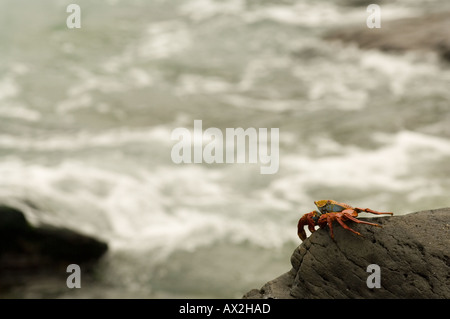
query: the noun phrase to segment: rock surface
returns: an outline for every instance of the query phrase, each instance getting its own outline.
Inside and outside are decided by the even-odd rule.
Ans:
[[[292,270],[267,283],[260,290],[254,289],[243,295],[247,299],[262,298],[379,298],[450,298],[450,207],[398,216],[370,218],[370,221],[380,224],[383,228],[347,222],[350,227],[361,233],[365,237],[360,237],[334,223],[335,242],[331,239],[327,228],[316,231],[299,246],[295,250],[291,258]],[[371,288],[367,287],[367,281],[372,272],[367,272],[367,267],[373,263],[380,267],[381,288]]]
[[[29,224],[22,212],[14,208],[0,205],[0,293],[3,288],[16,285],[38,276],[57,275],[67,276],[66,269],[69,264],[77,264],[88,268],[107,251],[107,244],[94,238],[66,229],[49,226],[35,227]]]
[[[381,21],[381,28],[376,28],[370,29],[365,26],[351,27],[340,30],[333,31],[325,35],[325,39],[332,40],[341,40],[345,42],[356,42],[361,48],[368,49],[379,49],[385,51],[394,51],[401,52],[409,50],[426,51],[432,51],[436,52],[445,60],[450,62],[450,12],[443,12],[426,15],[421,17],[406,18],[392,21]]]

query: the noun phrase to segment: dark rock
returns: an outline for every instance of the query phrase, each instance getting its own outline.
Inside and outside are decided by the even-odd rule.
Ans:
[[[445,12],[441,13],[435,13],[420,17],[406,18],[390,21],[381,20],[381,28],[376,28],[370,29],[364,24],[357,27],[350,27],[339,30],[334,30],[325,35],[324,39],[333,40],[338,40],[357,43],[361,48],[368,49],[379,49],[385,51],[403,52],[408,50],[427,51],[432,51],[437,52],[445,61],[450,61],[450,12]]]
[[[89,267],[107,251],[107,244],[95,238],[67,229],[50,226],[35,227],[29,224],[22,212],[12,207],[0,206],[0,287],[6,285],[13,285],[17,282],[27,280],[23,278],[48,274],[65,274],[66,268],[69,264],[83,265]]]
[[[370,221],[380,224],[383,228],[347,222],[350,227],[361,233],[364,237],[357,236],[336,224],[334,228],[335,240],[333,241],[329,235],[328,228],[318,230],[297,247],[291,257],[292,270],[264,285],[260,290],[254,289],[245,294],[243,298],[446,298],[450,298],[450,208],[430,210],[399,216],[370,218]],[[373,263],[380,267],[381,288],[371,288],[367,287],[367,279],[372,273],[367,271],[367,267]]]
[[[19,232],[23,232],[21,231],[27,232],[30,228],[30,226],[26,220],[24,214],[13,207],[0,206],[0,234],[6,234],[10,235]]]

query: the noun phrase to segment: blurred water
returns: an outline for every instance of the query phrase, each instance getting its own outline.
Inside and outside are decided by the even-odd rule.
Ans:
[[[313,200],[331,199],[399,214],[449,205],[450,113],[450,69],[432,54],[390,54],[321,41],[322,32],[348,24],[365,23],[367,1],[254,1],[234,0],[225,2],[212,0],[174,1],[77,1],[82,11],[82,29],[66,28],[68,1],[2,1],[0,5],[0,201],[22,207],[33,221],[68,226],[109,241],[111,249],[101,265],[97,281],[74,292],[63,286],[51,296],[66,297],[237,297],[288,270],[290,254],[297,245],[296,222],[301,215],[314,209]],[[170,158],[172,130],[178,127],[192,128],[194,119],[202,119],[204,128],[280,128],[280,170],[274,175],[260,175],[259,164],[174,164]],[[382,5],[383,19],[413,16],[448,7],[446,1],[407,0]],[[32,296],[46,296],[45,286]]]

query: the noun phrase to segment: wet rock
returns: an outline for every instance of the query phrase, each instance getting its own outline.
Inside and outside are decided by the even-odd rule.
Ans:
[[[107,244],[95,238],[81,234],[72,230],[50,226],[35,227],[29,224],[22,212],[12,207],[0,206],[0,287],[9,286],[26,281],[30,278],[43,275],[62,274],[66,275],[66,267],[70,264],[84,265],[88,268],[107,251]]]
[[[265,284],[262,288],[249,291],[243,298],[410,298],[450,298],[450,207],[398,216],[370,218],[370,221],[378,223],[384,227],[382,228],[348,222],[349,226],[361,233],[365,237],[360,237],[344,229],[338,225],[334,226],[335,240],[331,239],[327,228],[316,231],[299,246],[295,250],[291,257],[292,270]],[[368,270],[368,265],[379,265],[380,288],[368,288],[367,281],[373,270]]]
[[[367,28],[365,24],[357,27],[350,27],[339,30],[334,30],[325,35],[324,39],[333,40],[340,40],[344,42],[354,42],[360,47],[366,49],[379,49],[385,51],[403,52],[408,50],[425,51],[432,51],[437,52],[445,61],[450,61],[450,21],[450,12],[445,12],[441,13],[435,13],[419,17],[406,18],[390,21],[381,21],[381,28],[375,28],[371,29]]]

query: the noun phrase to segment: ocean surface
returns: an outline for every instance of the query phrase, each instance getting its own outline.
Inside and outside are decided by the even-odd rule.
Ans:
[[[1,0],[0,5],[0,202],[22,208],[32,223],[47,223],[71,228],[107,241],[111,250],[101,261],[95,279],[78,289],[43,284],[23,289],[21,297],[94,298],[238,298],[290,269],[290,255],[300,242],[295,231],[299,217],[314,209],[314,200],[330,199],[399,215],[420,210],[450,206],[450,67],[432,53],[387,53],[375,50],[360,50],[356,45],[322,41],[323,33],[337,28],[366,23],[368,1],[191,0],[153,1],[75,1],[81,7],[81,28],[69,29],[66,25],[68,1]],[[260,174],[260,163],[175,164],[171,157],[173,129],[182,127],[193,130],[194,120],[202,120],[203,128],[215,127],[225,132],[227,128],[279,128],[279,171],[275,174]],[[447,0],[403,0],[381,3],[383,20],[409,17],[450,8]]]

